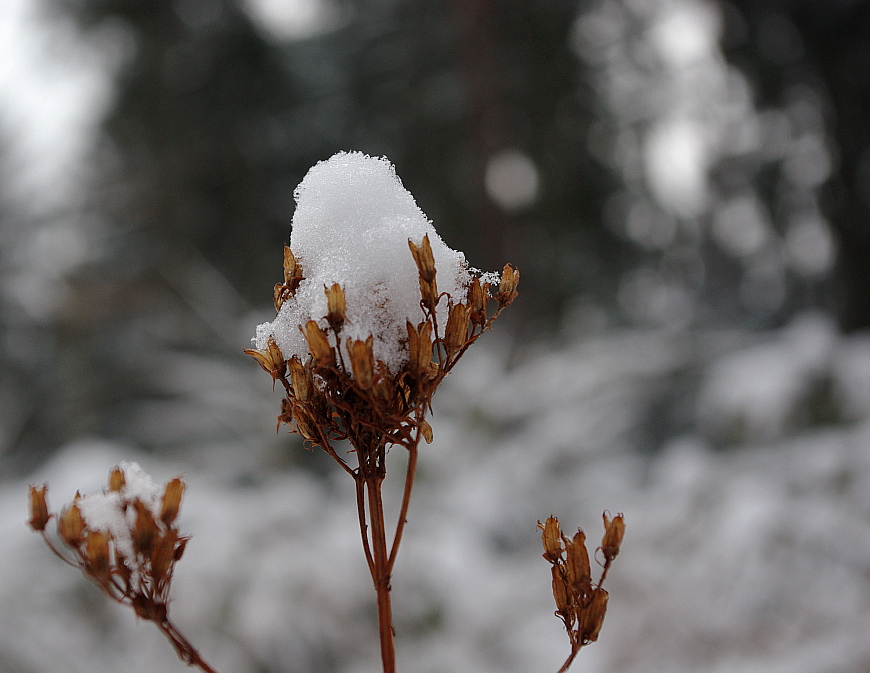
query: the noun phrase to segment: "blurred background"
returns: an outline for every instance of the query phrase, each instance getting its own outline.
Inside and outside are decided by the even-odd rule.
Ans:
[[[161,638],[58,562],[26,528],[26,483],[48,480],[55,509],[81,491],[99,490],[112,464],[134,459],[160,480],[183,471],[190,483],[181,526],[195,536],[176,574],[175,620],[218,670],[239,673],[359,673],[378,669],[373,593],[359,546],[351,483],[323,455],[305,451],[296,437],[273,430],[280,397],[254,362],[242,354],[257,325],[274,316],[271,299],[294,209],[293,190],[310,166],[342,149],[387,156],[449,246],[464,251],[473,267],[496,270],[509,260],[522,270],[521,296],[436,395],[434,445],[426,447],[393,585],[400,669],[415,673],[555,672],[570,649],[554,610],[535,522],[551,514],[597,538],[602,509],[625,512],[629,532],[608,582],[612,595],[601,641],[579,655],[577,671],[858,673],[870,670],[870,41],[870,3],[863,0],[442,0],[0,0],[0,527],[0,670],[17,673],[185,670]]]

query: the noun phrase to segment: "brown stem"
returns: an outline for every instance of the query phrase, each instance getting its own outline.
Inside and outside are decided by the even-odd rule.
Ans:
[[[366,559],[373,581],[377,583],[375,565],[368,539],[368,528],[365,507],[365,481],[358,473],[355,478],[356,495],[359,523],[363,547]]]
[[[390,594],[390,571],[388,565],[383,504],[381,494],[382,479],[376,475],[370,475],[365,480],[367,490],[371,528],[371,542],[375,569],[374,576],[374,583],[377,596],[377,603],[380,646],[384,673],[395,673],[395,655]]]
[[[176,651],[180,659],[190,666],[195,666],[205,673],[218,673],[208,663],[204,661],[198,652],[192,645],[183,635],[168,619],[158,620],[154,622],[160,631],[169,639]]]
[[[420,422],[423,419],[418,419],[418,427],[416,435],[412,443],[407,446],[409,452],[407,469],[401,507],[393,541],[387,565],[387,570],[390,574],[393,568],[407,519],[407,515],[416,469],[418,453],[418,447],[420,436]]]
[[[571,653],[568,658],[559,670],[558,673],[565,673],[569,668],[573,662],[580,650],[582,646],[582,642],[580,640],[576,640],[572,638],[572,649]]]

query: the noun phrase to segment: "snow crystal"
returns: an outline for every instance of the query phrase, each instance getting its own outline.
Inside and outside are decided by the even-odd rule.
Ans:
[[[363,340],[374,335],[374,355],[395,372],[406,362],[406,320],[416,324],[424,319],[420,304],[418,271],[408,246],[409,239],[418,244],[428,234],[434,257],[439,291],[449,293],[457,300],[464,297],[471,275],[464,254],[448,248],[397,176],[394,167],[386,158],[371,157],[358,152],[341,152],[311,168],[295,192],[297,207],[292,223],[290,246],[302,268],[304,279],[294,296],[286,301],[274,322],[261,324],[253,341],[256,348],[266,349],[269,337],[273,337],[285,357],[308,357],[307,344],[299,328],[310,319],[319,320],[326,328],[327,303],[324,288],[338,282],[344,289],[347,307],[347,321],[341,334],[343,341],[348,338]],[[443,299],[438,309],[445,312],[447,303]],[[442,325],[446,323],[446,315],[439,319]]]

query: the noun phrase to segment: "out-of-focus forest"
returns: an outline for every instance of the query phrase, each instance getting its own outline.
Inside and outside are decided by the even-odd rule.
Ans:
[[[496,270],[509,260],[521,269],[520,298],[438,395],[431,462],[421,464],[420,504],[395,579],[399,664],[409,671],[556,671],[567,647],[549,604],[547,570],[536,549],[535,520],[552,514],[596,532],[601,509],[626,510],[627,544],[612,573],[611,613],[601,639],[576,665],[589,671],[864,671],[870,662],[865,635],[870,598],[870,250],[870,3],[863,0],[450,0],[4,0],[0,79],[0,490],[16,541],[1,559],[10,587],[0,597],[0,618],[8,627],[27,587],[41,586],[26,624],[52,623],[44,637],[10,626],[0,644],[0,669],[53,672],[61,649],[80,662],[64,670],[176,670],[161,642],[144,641],[131,616],[103,608],[71,569],[54,566],[24,528],[24,484],[51,476],[61,499],[100,482],[115,459],[133,456],[162,475],[184,470],[201,495],[190,495],[191,546],[186,616],[224,671],[362,671],[374,661],[366,580],[356,562],[351,502],[325,459],[273,427],[279,399],[256,364],[242,354],[257,324],[269,319],[294,208],[293,190],[310,166],[342,149],[386,156],[446,242],[479,269]],[[12,578],[29,558],[27,581]],[[331,550],[314,555],[321,533]]]

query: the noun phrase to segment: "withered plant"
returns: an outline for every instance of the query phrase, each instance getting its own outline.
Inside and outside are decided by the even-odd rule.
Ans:
[[[347,317],[344,289],[337,283],[325,288],[328,314],[298,325],[307,341],[308,357],[285,357],[272,337],[264,349],[247,351],[286,391],[277,421],[327,453],[354,481],[362,545],[376,593],[380,646],[384,673],[395,672],[394,634],[391,611],[390,581],[406,522],[417,463],[419,440],[432,441],[432,430],[426,419],[436,389],[462,356],[517,295],[519,272],[509,264],[504,267],[498,287],[492,295],[488,283],[472,277],[465,296],[455,297],[438,290],[435,263],[428,235],[420,241],[407,241],[419,275],[420,305],[425,319],[415,324],[407,322],[406,363],[395,372],[374,356],[373,335],[363,340],[342,337]],[[385,520],[382,487],[387,471],[386,454],[395,445],[409,452],[398,518],[391,535]],[[284,247],[283,282],[275,285],[274,300],[276,311],[293,298],[305,272],[289,247]],[[338,454],[336,443],[345,440],[351,444],[353,460]],[[497,306],[491,315],[489,306],[492,299]],[[439,322],[439,315],[446,316],[446,324]]]
[[[136,489],[128,489],[123,464],[112,469],[109,475],[108,492],[83,498],[77,493],[75,499],[57,515],[49,512],[46,485],[30,487],[30,527],[41,534],[49,548],[64,562],[79,569],[113,601],[132,607],[137,617],[152,622],[169,640],[182,661],[207,673],[217,673],[203,659],[199,653],[169,619],[170,588],[175,565],[181,558],[189,538],[180,534],[176,522],[185,486],[181,478],[175,478],[166,483],[159,501]],[[52,517],[57,519],[57,543],[46,529]]]
[[[625,525],[623,515],[619,514],[611,518],[606,511],[603,516],[605,532],[600,546],[594,554],[602,569],[597,583],[592,581],[590,558],[586,545],[586,535],[580,528],[572,538],[563,535],[557,518],[549,517],[544,524],[539,522],[544,550],[543,557],[551,563],[553,593],[557,609],[555,613],[562,621],[568,634],[571,646],[570,654],[558,673],[566,672],[582,647],[597,640],[604,620],[608,601],[608,592],[602,588],[613,560],[619,552],[624,535]]]

